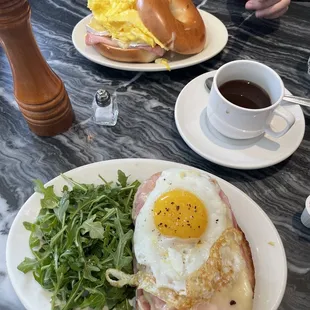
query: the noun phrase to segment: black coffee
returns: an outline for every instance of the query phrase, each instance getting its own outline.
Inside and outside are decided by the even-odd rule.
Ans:
[[[219,90],[224,97],[229,101],[234,104],[241,107],[251,109],[260,109],[265,108],[271,105],[271,100],[269,96],[266,91],[259,86],[254,83],[244,80],[233,80],[225,83],[219,87]]]

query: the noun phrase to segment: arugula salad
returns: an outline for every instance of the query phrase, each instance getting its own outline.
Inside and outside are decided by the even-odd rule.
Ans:
[[[134,289],[130,287],[117,288],[110,286],[105,277],[106,269],[114,268],[129,274],[133,273],[133,257],[132,248],[133,226],[131,215],[134,196],[140,184],[138,181],[128,184],[128,177],[119,169],[117,183],[108,182],[100,176],[102,184],[97,186],[92,184],[81,184],[63,176],[72,186],[70,190],[67,185],[63,187],[61,198],[56,195],[52,186],[45,188],[41,181],[35,181],[35,191],[44,195],[39,214],[34,223],[24,222],[24,228],[31,232],[29,243],[34,258],[25,258],[17,268],[24,273],[32,272],[35,280],[45,289],[52,293],[51,302],[51,310],[88,309],[133,309],[131,301],[134,296]]]

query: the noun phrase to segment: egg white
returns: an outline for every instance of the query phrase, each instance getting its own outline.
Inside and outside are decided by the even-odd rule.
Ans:
[[[208,259],[211,247],[216,241],[227,227],[231,224],[226,206],[222,201],[219,195],[220,188],[211,181],[209,176],[195,171],[191,171],[176,169],[170,169],[163,172],[157,181],[155,187],[148,197],[137,218],[134,235],[134,252],[138,263],[146,266],[152,273],[156,280],[156,286],[169,288],[174,290],[181,294],[186,294],[186,280],[190,274],[199,269]],[[197,239],[186,239],[166,237],[159,232],[155,225],[153,211],[155,201],[164,193],[175,189],[182,189],[190,192],[194,194],[203,202],[207,212],[208,222],[207,228],[203,234],[199,239],[199,245]]]

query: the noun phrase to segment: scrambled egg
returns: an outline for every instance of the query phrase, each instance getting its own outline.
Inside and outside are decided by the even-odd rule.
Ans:
[[[171,71],[171,66],[170,68],[169,63],[167,59],[163,58],[159,58],[155,60],[156,65],[157,64],[160,64],[166,67],[168,71]]]
[[[155,47],[157,44],[163,48],[166,48],[143,24],[136,9],[136,0],[88,0],[88,7],[92,12],[94,17],[89,26],[97,31],[108,31],[112,38],[119,40],[128,45],[133,42],[139,44],[146,44]]]

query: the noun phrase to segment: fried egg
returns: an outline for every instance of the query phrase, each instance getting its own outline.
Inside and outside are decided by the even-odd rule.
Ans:
[[[162,288],[169,288],[181,295],[186,295],[187,280],[194,272],[198,270],[207,262],[212,247],[226,229],[233,226],[231,215],[219,194],[220,188],[212,181],[208,175],[199,172],[176,169],[170,169],[163,172],[156,182],[155,188],[150,193],[136,220],[134,239],[134,250],[137,263],[144,266],[150,272],[156,280],[156,286]]]

